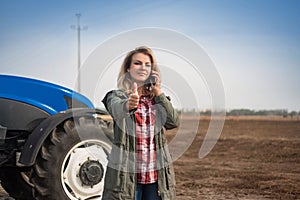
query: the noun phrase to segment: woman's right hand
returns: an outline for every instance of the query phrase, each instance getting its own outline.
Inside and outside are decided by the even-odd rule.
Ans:
[[[127,105],[128,111],[132,110],[138,107],[139,99],[138,91],[137,90],[137,85],[135,81],[133,84],[132,91],[132,93],[130,94],[128,98]]]

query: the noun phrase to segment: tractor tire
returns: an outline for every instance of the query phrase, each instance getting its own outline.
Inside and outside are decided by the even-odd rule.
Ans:
[[[44,143],[38,155],[36,163],[33,168],[33,172],[31,177],[31,181],[34,186],[34,197],[38,200],[74,200],[101,199],[104,186],[104,177],[108,160],[108,156],[111,149],[111,142],[104,133],[106,130],[97,118],[85,118],[81,117],[75,124],[74,120],[68,120],[61,125],[55,128]]]
[[[14,169],[9,168],[11,169],[1,169],[0,174],[1,185],[4,190],[12,197],[16,200],[30,200],[34,199],[33,196],[33,185],[29,182],[29,178],[28,174],[30,174],[30,172],[23,172],[17,169],[18,168]]]

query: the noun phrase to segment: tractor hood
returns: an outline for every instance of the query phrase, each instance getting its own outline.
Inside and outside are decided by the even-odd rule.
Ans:
[[[0,98],[8,99],[21,102],[26,103],[39,108],[52,115],[57,113],[63,111],[73,108],[85,107],[86,108],[94,108],[93,103],[89,99],[82,95],[72,90],[58,85],[43,81],[22,77],[6,75],[0,75]]]

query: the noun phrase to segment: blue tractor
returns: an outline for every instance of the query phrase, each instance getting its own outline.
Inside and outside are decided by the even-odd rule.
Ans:
[[[91,101],[84,96],[70,89],[46,82],[28,78],[6,75],[0,75],[0,175],[1,185],[12,198],[23,200],[30,200],[34,199],[43,200],[73,200],[101,199],[108,156],[111,150],[112,130],[112,122],[106,118],[107,114],[104,110],[95,109]]]

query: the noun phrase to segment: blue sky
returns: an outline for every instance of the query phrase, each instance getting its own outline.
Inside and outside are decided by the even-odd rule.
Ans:
[[[77,53],[76,32],[69,27],[76,24],[75,13],[82,13],[81,26],[88,26],[88,30],[82,32],[82,61],[101,43],[114,35],[127,30],[144,27],[159,27],[174,30],[186,35],[202,46],[213,61],[222,79],[225,91],[227,109],[239,108],[260,109],[279,109],[300,110],[300,12],[300,1],[294,0],[243,0],[155,1],[130,1],[54,0],[49,1],[29,0],[24,1],[10,0],[0,0],[0,7],[0,73],[7,74],[13,74],[41,79],[73,88],[76,77]]]

